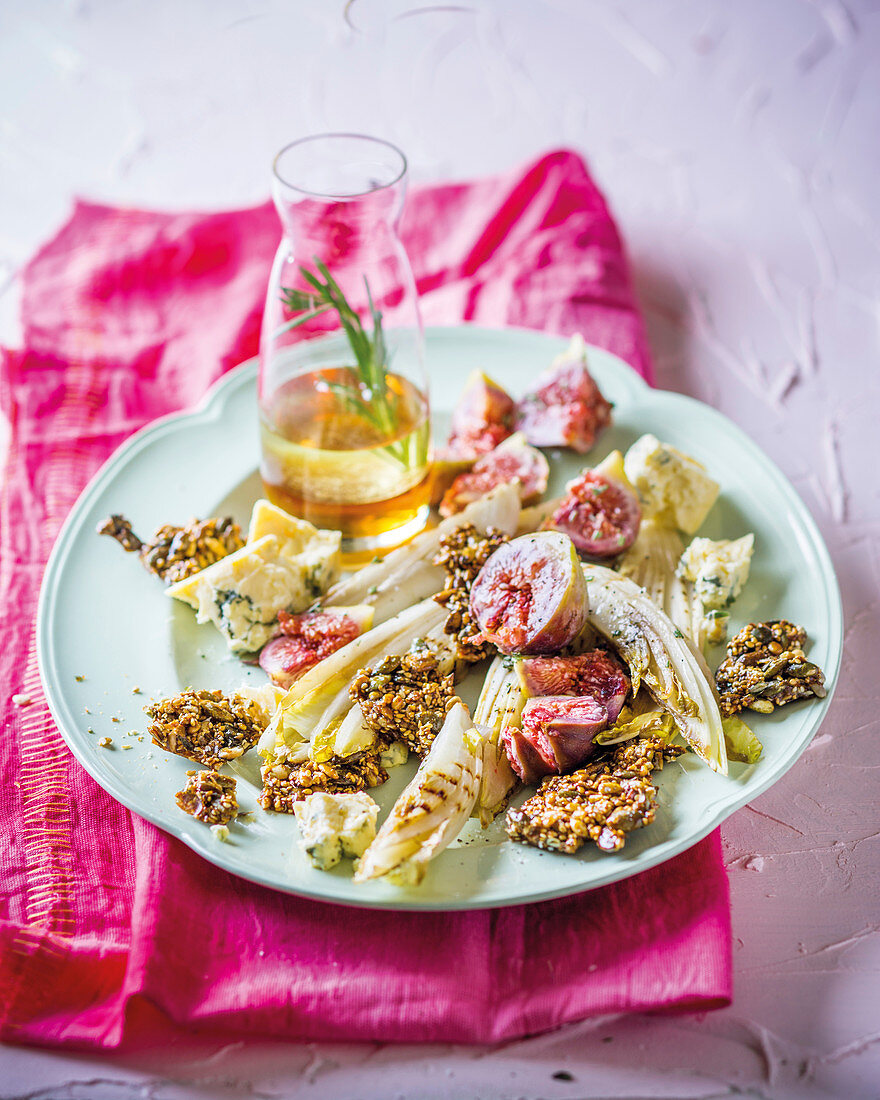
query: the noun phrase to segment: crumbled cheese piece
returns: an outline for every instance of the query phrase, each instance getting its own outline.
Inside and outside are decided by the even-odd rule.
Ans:
[[[12,703],[17,706],[23,708],[31,705],[32,701],[31,697],[25,694],[17,693],[12,696]]]
[[[328,870],[337,864],[343,856],[360,857],[375,837],[378,806],[372,798],[362,792],[350,794],[335,794],[315,792],[293,806],[301,832],[300,847],[317,869]]]
[[[692,534],[700,527],[718,496],[721,487],[707,473],[700,463],[650,434],[645,434],[627,450],[624,462],[626,475],[638,492],[644,516]]]
[[[747,581],[754,544],[753,533],[736,540],[723,540],[715,541],[704,538],[694,538],[681,556],[678,570],[681,577],[694,583],[694,591],[706,611],[723,609],[729,606],[740,593]]]
[[[229,828],[224,824],[218,824],[210,826],[210,830],[213,836],[217,841],[222,842],[228,841],[229,835]]]
[[[395,740],[385,749],[380,752],[380,766],[386,770],[405,764],[409,756],[409,751],[407,746],[400,740]]]
[[[304,547],[313,537],[317,528],[307,521],[296,518],[265,499],[259,499],[253,506],[247,537],[247,543],[253,543],[268,534],[274,535],[283,541],[299,542]]]
[[[720,645],[726,640],[729,621],[730,616],[727,612],[718,610],[712,610],[703,620],[703,624],[706,634],[706,640],[709,644],[716,645]]]
[[[278,612],[282,610],[294,613],[305,610],[335,578],[340,567],[340,532],[320,531],[310,525],[312,535],[308,538],[284,539],[268,534],[183,581],[168,587],[166,593],[196,608],[198,622],[213,622],[224,636],[232,652],[256,651],[265,645],[276,632]]]
[[[98,743],[99,747],[104,747],[104,748],[112,746],[112,739],[108,735],[99,739]]]

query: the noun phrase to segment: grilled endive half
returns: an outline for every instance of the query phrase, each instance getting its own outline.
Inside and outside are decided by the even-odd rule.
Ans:
[[[359,636],[314,666],[294,683],[284,697],[260,740],[258,748],[265,758],[274,762],[283,759],[304,759],[308,754],[307,745],[315,731],[323,731],[333,723],[344,719],[353,706],[348,688],[358,671],[379,656],[404,653],[417,637],[424,637],[442,626],[446,613],[433,599],[426,599]]]
[[[589,605],[588,620],[622,656],[630,668],[633,692],[643,683],[660,706],[669,713],[692,749],[715,771],[727,775],[727,758],[721,717],[716,697],[708,678],[710,674],[703,658],[670,618],[651,601],[646,592],[632,581],[607,568],[596,565],[584,565]]]
[[[518,724],[526,698],[512,658],[497,656],[487,671],[474,714],[474,724],[482,739],[482,773],[476,808],[481,823],[485,828],[506,805],[510,793],[518,781],[509,763],[501,736],[505,726]]]
[[[491,527],[511,535],[515,532],[520,515],[520,497],[516,484],[504,484],[469,505],[461,512],[443,521],[436,527],[419,534],[408,543],[385,556],[381,561],[370,564],[333,586],[322,600],[322,605],[329,607],[363,603],[374,607],[374,624],[378,625],[414,603],[440,591],[443,586],[444,575],[442,567],[432,564],[443,538],[466,523],[472,523],[482,535]]]
[[[707,626],[702,606],[695,594],[693,584],[681,578],[676,571],[684,546],[680,536],[676,530],[648,519],[643,521],[636,540],[617,565],[617,572],[644,589],[648,597],[703,652],[705,647]]]
[[[321,761],[329,760],[334,756],[344,758],[373,747],[377,739],[376,734],[367,724],[360,705],[349,698],[348,703],[340,696],[337,703],[328,712],[328,722],[320,718],[311,737],[309,756],[312,760]],[[437,671],[442,677],[454,671],[456,664],[455,652],[441,624],[414,641],[408,633],[402,633],[391,643],[384,656],[399,655],[413,650],[426,644],[437,661]],[[349,708],[342,718],[338,717],[347,704]]]
[[[481,738],[474,728],[466,707],[459,701],[448,710],[444,724],[413,779],[401,794],[375,838],[359,862],[354,882],[383,877],[396,885],[417,885],[423,878],[429,864],[458,834],[472,813],[477,798],[482,771]]]

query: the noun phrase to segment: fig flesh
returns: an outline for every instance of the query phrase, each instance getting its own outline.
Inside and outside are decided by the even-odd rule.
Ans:
[[[542,453],[527,443],[521,433],[510,437],[492,451],[480,457],[470,471],[459,475],[445,494],[440,505],[440,514],[445,517],[455,514],[499,485],[518,480],[521,501],[524,506],[539,499],[546,489],[549,475],[549,464]]]
[[[478,624],[482,639],[493,644],[504,654],[538,655],[557,652],[572,641],[582,629],[587,615],[586,582],[572,541],[564,534],[552,530],[522,536],[502,545],[491,554],[475,579],[471,590],[469,608],[472,619]]]
[[[470,375],[452,414],[448,443],[444,453],[446,460],[453,456],[473,458],[491,451],[513,432],[513,421],[516,407],[513,400],[506,391],[483,372],[475,369]]]
[[[373,608],[365,606],[335,607],[332,611],[310,612],[295,615],[281,611],[278,616],[281,633],[264,646],[259,657],[259,664],[275,684],[286,690],[309,669],[357,637],[372,626]]]
[[[571,448],[580,453],[585,453],[591,449],[600,431],[611,422],[611,405],[602,395],[586,365],[586,349],[582,339],[575,337],[568,351],[539,376],[535,384],[517,403],[514,427],[524,432],[529,442],[538,447],[558,446]]]
[[[589,696],[604,706],[607,712],[607,722],[612,725],[616,722],[631,687],[630,679],[620,662],[606,650],[597,649],[581,655],[557,657],[529,657],[517,662],[517,670],[523,690],[529,697],[554,696]]]
[[[524,784],[537,785],[541,778],[554,773],[553,764],[544,759],[537,749],[518,727],[511,725],[503,727],[501,738],[507,757],[512,769]]]
[[[641,509],[636,495],[620,483],[593,470],[586,470],[566,486],[566,495],[556,510],[545,523],[546,528],[563,532],[570,537],[579,551],[592,558],[604,560],[618,556],[632,545],[638,533],[641,519]]]
[[[558,774],[578,766],[593,753],[595,735],[609,726],[609,713],[602,703],[589,696],[576,697],[560,695],[531,699],[525,705],[521,719],[523,736],[536,750],[542,759]]]

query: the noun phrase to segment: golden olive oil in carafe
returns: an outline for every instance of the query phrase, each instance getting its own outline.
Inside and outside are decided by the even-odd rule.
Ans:
[[[344,551],[357,552],[359,539],[381,547],[384,533],[393,531],[392,545],[420,529],[427,517],[429,490],[429,417],[426,396],[405,378],[388,371],[384,379],[385,391],[378,397],[362,384],[354,368],[338,367],[304,373],[283,384],[274,394],[270,407],[261,414],[262,458],[261,473],[266,495],[273,503],[319,527],[342,531]]]

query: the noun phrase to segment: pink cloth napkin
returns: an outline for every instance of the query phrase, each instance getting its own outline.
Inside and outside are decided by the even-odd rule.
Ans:
[[[13,435],[0,504],[0,684],[4,735],[0,747],[4,796],[0,813],[0,1038],[25,1042],[107,1048],[157,1041],[177,1027],[286,1038],[488,1042],[509,1039],[593,1015],[637,1010],[714,1008],[729,1003],[731,984],[729,904],[717,833],[675,859],[625,882],[567,899],[490,911],[420,914],[356,910],[278,894],[228,875],[118,804],[93,782],[68,752],[46,709],[34,656],[33,625],[40,578],[54,537],[85,482],[127,436],[158,415],[192,405],[224,371],[256,352],[262,300],[280,229],[271,205],[219,214],[163,214],[82,204],[24,271],[24,351],[4,353],[0,393]],[[623,357],[650,379],[649,356],[619,237],[601,196],[577,155],[561,150],[502,177],[416,190],[406,213],[405,234],[429,323],[519,324],[566,334],[577,330]],[[13,692],[30,697],[28,707],[12,703]]]

